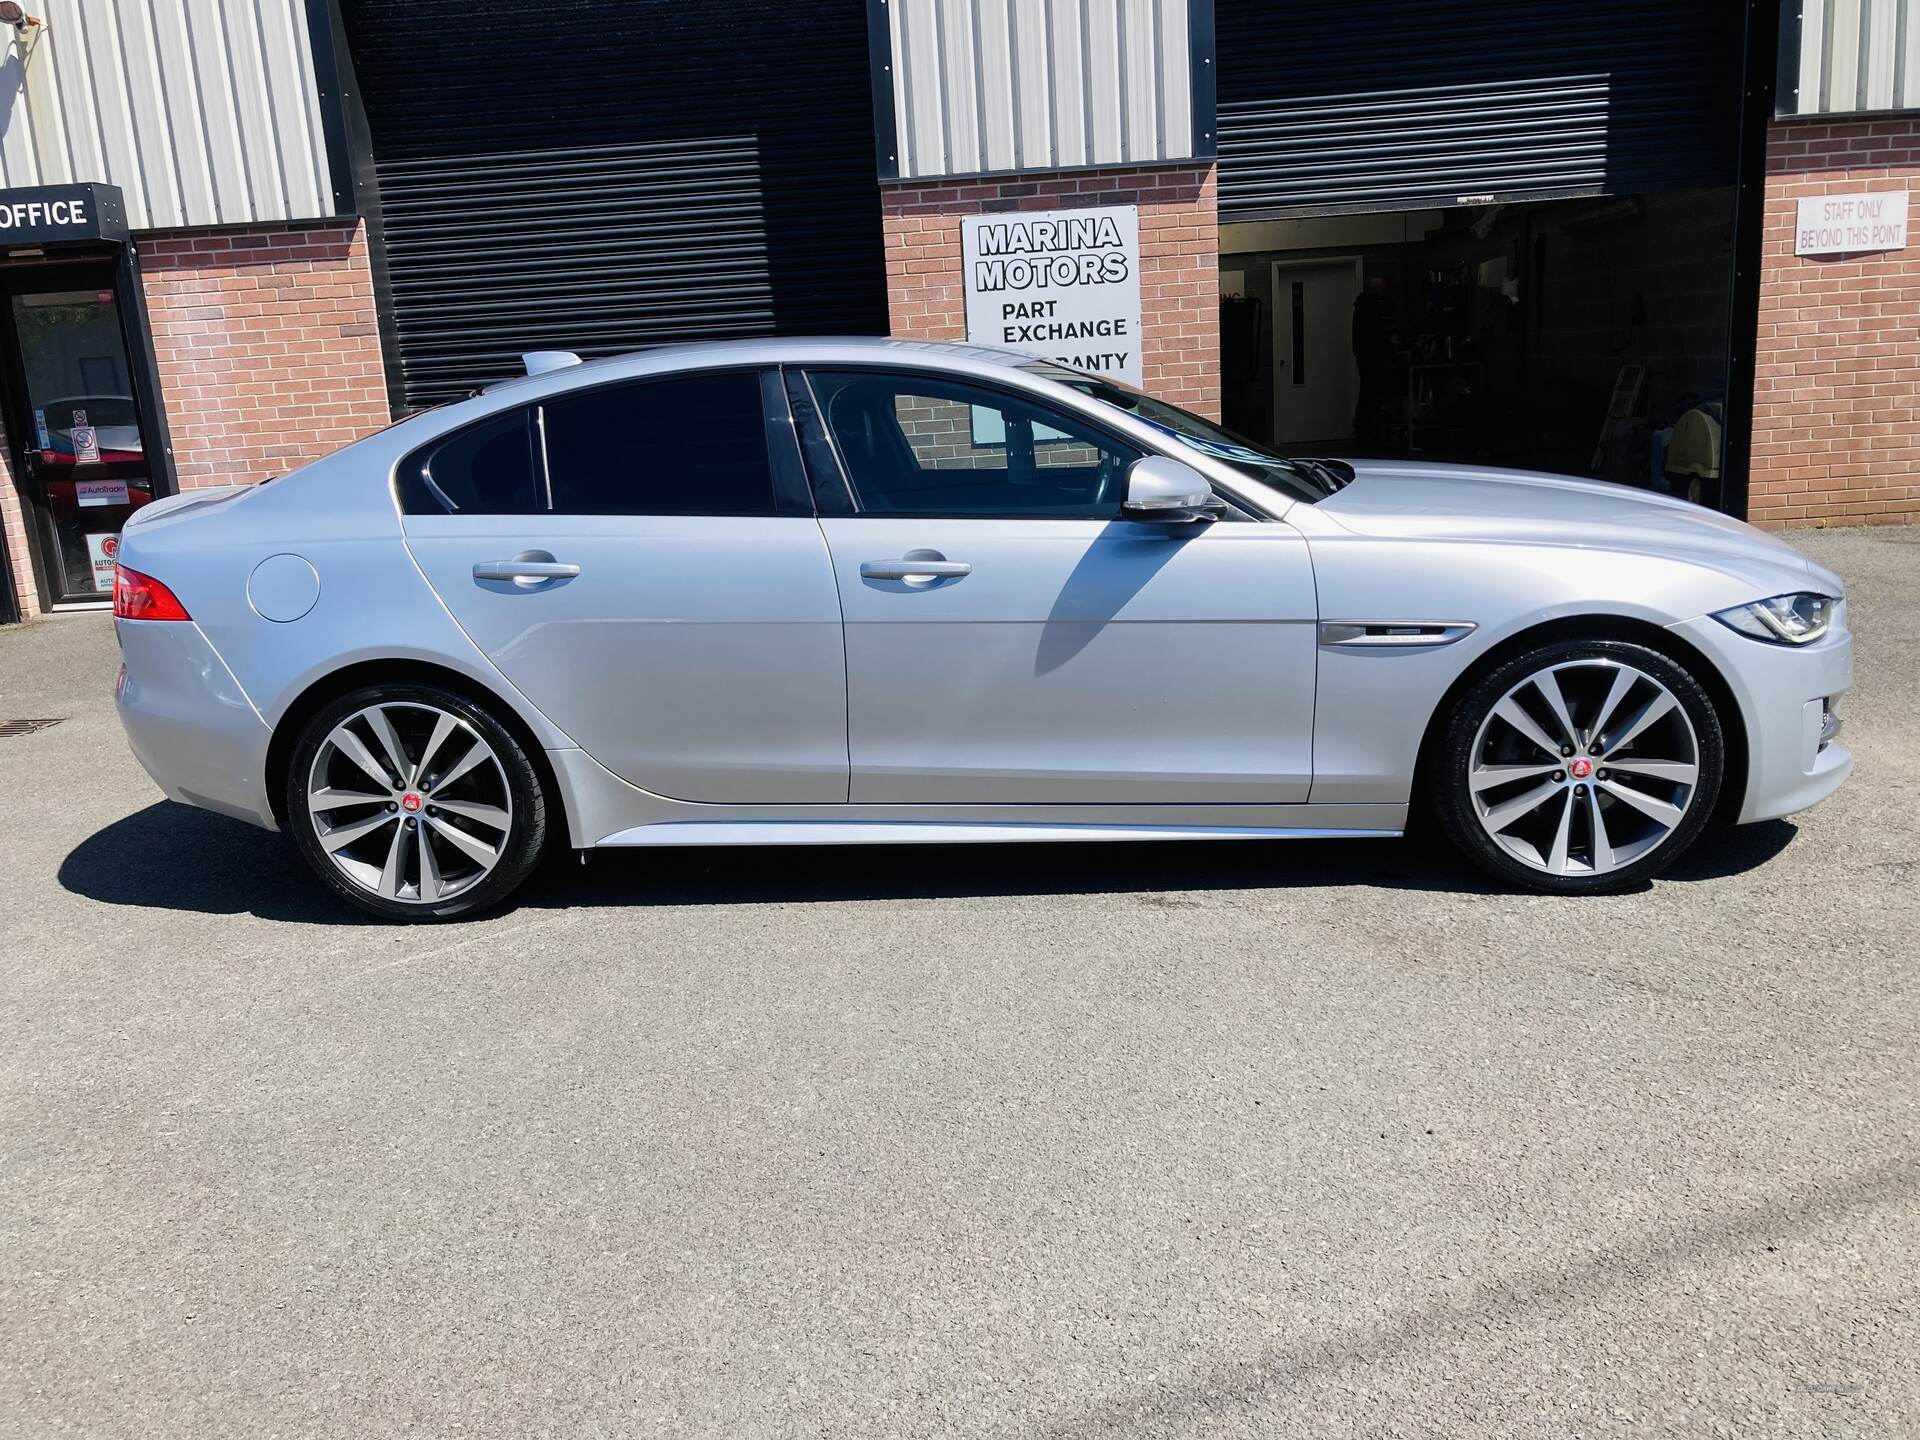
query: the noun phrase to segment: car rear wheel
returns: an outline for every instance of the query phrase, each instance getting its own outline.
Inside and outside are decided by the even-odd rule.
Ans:
[[[297,846],[324,883],[361,909],[394,921],[433,921],[471,914],[500,902],[536,868],[547,841],[543,786],[523,746],[484,707],[453,691],[430,685],[390,684],[359,689],[330,703],[307,721],[294,748],[287,780],[287,816]]]
[[[1646,646],[1617,641],[1585,640],[1547,644],[1494,668],[1467,691],[1447,718],[1428,781],[1430,801],[1453,842],[1486,871],[1511,884],[1554,893],[1601,893],[1634,887],[1678,859],[1696,840],[1712,814],[1725,771],[1724,735],[1711,699],[1695,677],[1673,659]]]

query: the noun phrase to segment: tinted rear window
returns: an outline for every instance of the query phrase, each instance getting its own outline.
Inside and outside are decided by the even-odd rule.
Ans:
[[[649,515],[771,515],[777,511],[757,373],[731,370],[604,387],[551,400],[545,406],[545,444],[554,510],[559,513]]]
[[[532,445],[532,415],[521,409],[460,430],[407,458],[399,470],[401,504],[406,513],[526,514],[543,510]]]

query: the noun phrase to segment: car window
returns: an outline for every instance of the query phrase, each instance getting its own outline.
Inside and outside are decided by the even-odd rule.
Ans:
[[[1113,518],[1124,500],[1127,467],[1143,453],[1072,417],[998,390],[925,376],[809,371],[821,415],[835,443],[861,513]]]
[[[530,411],[521,409],[460,429],[413,454],[400,464],[399,474],[401,503],[405,513],[528,514],[544,509],[533,452],[533,419]]]
[[[544,441],[553,508],[557,513],[651,515],[770,515],[776,513],[775,492],[757,371],[718,371],[602,387],[549,400],[544,405]]]
[[[1335,461],[1289,458],[1202,417],[1153,398],[1138,390],[1037,359],[1021,362],[1022,369],[1069,386],[1128,413],[1190,449],[1226,463],[1248,478],[1269,486],[1294,499],[1313,503],[1335,492],[1355,477],[1351,466]]]

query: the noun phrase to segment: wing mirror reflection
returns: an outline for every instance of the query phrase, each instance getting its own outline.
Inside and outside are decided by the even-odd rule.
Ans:
[[[1226,508],[1214,497],[1208,478],[1186,464],[1166,456],[1147,456],[1133,463],[1127,473],[1127,492],[1121,511],[1122,518],[1135,521],[1186,524],[1217,518]]]

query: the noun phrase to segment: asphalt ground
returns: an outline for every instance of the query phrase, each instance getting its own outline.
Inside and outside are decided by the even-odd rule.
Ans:
[[[1580,901],[1497,894],[1448,857],[1405,841],[616,854],[542,876],[514,909],[467,926],[401,929],[359,923],[322,895],[284,839],[164,802],[128,754],[109,704],[116,659],[106,620],[58,617],[0,632],[0,718],[65,716],[56,728],[0,742],[0,1433],[15,1435],[1875,1436],[1920,1433],[1920,1084],[1916,822],[1920,803],[1920,532],[1882,529],[1795,537],[1850,581],[1859,685],[1842,707],[1858,770],[1839,796],[1795,819],[1722,835],[1639,894]]]

